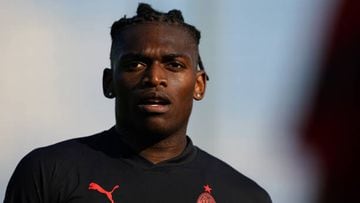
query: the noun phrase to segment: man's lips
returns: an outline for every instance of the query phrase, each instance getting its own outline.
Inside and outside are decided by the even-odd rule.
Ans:
[[[170,108],[171,102],[169,98],[165,93],[161,92],[145,92],[139,96],[137,102],[136,101],[137,106],[141,111],[149,113],[159,114],[166,113]]]

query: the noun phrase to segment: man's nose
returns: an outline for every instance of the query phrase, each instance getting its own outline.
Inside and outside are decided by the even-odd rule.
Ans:
[[[161,86],[165,87],[167,86],[167,82],[166,71],[162,65],[161,63],[155,61],[155,62],[151,63],[153,64],[147,68],[144,75],[142,82],[144,86],[149,86],[154,87]]]

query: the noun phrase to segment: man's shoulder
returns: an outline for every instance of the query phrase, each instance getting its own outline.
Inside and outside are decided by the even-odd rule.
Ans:
[[[86,155],[89,150],[90,143],[96,143],[106,131],[88,136],[79,137],[66,140],[53,144],[46,146],[37,148],[28,153],[23,159],[22,162],[30,162],[35,164],[39,162],[44,163],[50,163],[55,161],[58,162],[62,160],[69,160],[73,159],[75,160],[80,156]]]
[[[27,179],[29,177],[40,177],[47,178],[56,176],[61,178],[66,176],[68,172],[72,170],[76,170],[76,167],[86,164],[90,161],[89,154],[96,152],[89,143],[98,143],[103,132],[89,136],[75,138],[56,143],[48,146],[37,148],[33,150],[23,157],[18,164],[13,175],[13,179],[19,180],[23,179]]]
[[[212,171],[216,171],[219,175],[231,176],[232,177],[244,179],[250,182],[254,182],[224,161],[220,159],[197,147],[198,151],[198,160],[201,164],[204,167],[208,170]]]
[[[241,195],[242,192],[246,196],[251,196],[252,199],[257,199],[257,202],[271,202],[269,194],[258,184],[253,180],[240,172],[234,168],[224,161],[214,156],[199,148],[198,149],[198,165],[203,168],[203,170],[207,171],[207,176],[212,176],[217,181],[222,183],[232,190],[238,194],[235,195]]]
[[[97,143],[101,140],[100,136],[104,133],[100,133],[90,136],[71,139],[47,146],[35,149],[23,157],[16,167],[15,171],[11,177],[7,188],[5,200],[4,202],[30,202],[27,200],[32,200],[31,202],[40,202],[39,191],[41,191],[45,194],[55,194],[58,188],[66,189],[70,185],[77,185],[77,172],[79,167],[89,162],[88,154],[96,150],[92,150],[89,143]],[[63,180],[67,178],[67,182]],[[48,203],[52,201],[44,201]]]

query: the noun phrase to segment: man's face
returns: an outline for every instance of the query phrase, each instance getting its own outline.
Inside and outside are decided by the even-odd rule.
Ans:
[[[116,99],[116,116],[117,126],[124,130],[139,133],[145,135],[167,136],[179,133],[185,134],[188,120],[190,115],[194,98],[199,100],[203,97],[205,89],[205,72],[197,70],[198,56],[197,46],[193,38],[183,27],[174,25],[169,25],[157,23],[145,23],[143,24],[130,26],[121,32],[115,52],[116,56],[112,62],[112,70],[105,70],[104,75],[105,92],[112,91]]]

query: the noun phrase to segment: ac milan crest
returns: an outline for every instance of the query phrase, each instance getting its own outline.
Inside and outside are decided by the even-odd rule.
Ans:
[[[211,196],[211,192],[212,188],[208,185],[203,186],[204,188],[204,192],[200,194],[197,200],[197,203],[216,203],[216,202],[212,195]]]

